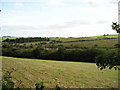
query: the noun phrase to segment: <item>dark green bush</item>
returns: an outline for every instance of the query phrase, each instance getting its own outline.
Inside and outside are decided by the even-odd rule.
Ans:
[[[44,87],[44,82],[42,81],[35,84],[35,86],[36,89],[41,89],[42,90]]]
[[[56,90],[61,90],[61,87],[58,85],[56,85]]]
[[[120,66],[119,68],[120,64],[120,52],[115,51],[111,50],[106,52],[105,52],[102,54],[98,56],[97,55],[95,62],[96,60],[96,65],[99,66],[97,67],[101,69],[99,70],[105,69],[107,67],[110,69],[115,68],[115,70],[118,69],[120,70]]]
[[[12,72],[7,71],[3,77],[3,81],[2,86],[3,89],[8,88],[14,88],[15,83],[11,80],[12,76],[12,74],[11,76]]]
[[[82,50],[76,49],[66,50],[66,48],[62,46],[59,47],[58,50],[53,50],[44,48],[40,46],[35,47],[37,48],[18,48],[14,47],[8,48],[3,48],[2,51],[2,55],[5,56],[19,57],[22,58],[33,58],[42,59],[46,59],[65,61],[70,61],[85,62],[95,62],[95,60],[96,56],[100,55],[102,52],[101,50],[95,49],[80,49]]]
[[[38,47],[33,50],[32,53],[32,54],[34,58],[39,58],[40,59],[41,58],[42,59],[46,57],[48,53],[48,51],[47,50],[43,48],[38,46]]]

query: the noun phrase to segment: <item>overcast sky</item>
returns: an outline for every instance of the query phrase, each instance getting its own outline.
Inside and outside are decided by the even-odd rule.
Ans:
[[[76,37],[93,36],[107,34],[116,34],[116,31],[111,30],[111,26],[112,22],[117,22],[118,20],[118,1],[120,0],[1,0],[0,3],[0,8],[3,12],[0,12],[0,21],[1,29],[0,27],[1,33],[2,31],[1,36],[9,35],[10,36],[20,36],[18,37],[28,36],[35,37],[33,36],[40,37]]]

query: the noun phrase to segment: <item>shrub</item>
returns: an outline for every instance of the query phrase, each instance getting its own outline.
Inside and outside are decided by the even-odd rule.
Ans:
[[[120,48],[120,44],[115,44],[115,46],[114,44],[115,48]]]
[[[7,71],[3,77],[3,81],[2,86],[3,89],[8,88],[14,88],[15,83],[11,80],[12,76],[11,73],[12,75],[12,70],[11,72]]]
[[[61,87],[58,85],[56,85],[56,90],[61,90]]]
[[[44,82],[42,81],[37,83],[36,82],[35,87],[37,89],[43,89],[44,87]]]
[[[115,70],[119,69],[120,71],[120,66],[119,68],[120,62],[120,52],[110,51],[108,51],[98,56],[95,61],[96,61],[96,64],[100,70],[105,69],[107,67],[110,69],[114,68]]]
[[[40,58],[38,59],[42,58],[40,59],[46,59],[47,54],[48,56],[48,51],[47,50],[43,48],[38,46],[38,47],[33,50],[32,53],[34,58]]]
[[[83,60],[85,60],[87,62],[95,62],[95,58],[102,53],[100,50],[94,49],[88,49],[84,51],[83,52],[83,58],[84,56]]]

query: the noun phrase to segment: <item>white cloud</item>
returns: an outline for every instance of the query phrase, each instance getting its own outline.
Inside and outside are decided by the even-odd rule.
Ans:
[[[24,5],[25,4],[18,2],[20,3],[15,3],[15,6],[19,7],[23,7]]]
[[[61,4],[60,0],[50,0],[50,3],[54,5],[60,5]]]
[[[63,0],[41,0],[41,2],[43,2],[49,6],[49,5],[52,6],[59,6],[64,5],[64,4]]]
[[[40,2],[42,0],[0,0],[0,2]]]
[[[42,6],[42,10],[43,8],[44,10],[35,11],[31,8],[29,8],[35,12],[33,13],[22,11],[16,11],[12,13],[11,12],[11,17],[6,17],[4,25],[8,22],[8,25],[11,24],[14,26],[4,26],[3,31],[4,35],[5,34],[5,30],[8,34],[9,35],[18,35],[17,32],[22,36],[22,34],[31,36],[35,35],[40,36],[38,35],[47,36],[82,36],[80,35],[84,36],[89,35],[87,36],[101,34],[101,35],[106,34],[110,34],[115,33],[115,32],[111,30],[111,26],[112,22],[116,22],[117,20],[118,10],[117,4],[117,0],[41,0],[42,3],[43,1],[45,5]],[[15,3],[15,5],[19,7],[24,6],[24,3]],[[72,3],[72,2],[75,4],[69,4],[68,6],[68,3]],[[82,3],[84,5],[81,5],[81,1]],[[62,6],[62,5],[66,5],[67,6]],[[61,7],[56,7],[56,6],[60,6]],[[22,24],[24,25],[19,25]]]
[[[107,34],[116,34],[116,32],[114,31],[112,31],[110,23],[109,25],[103,21],[101,21],[99,20],[94,23],[91,22],[87,23],[82,23],[82,20],[77,20],[79,21],[71,21],[59,24],[49,25],[44,26],[42,25],[29,25],[31,26],[27,25],[7,25],[2,27],[2,35],[6,35],[19,36],[36,36],[51,37],[75,37],[90,36],[100,35]],[[88,22],[86,21],[85,21],[83,22]]]
[[[99,20],[95,22],[97,23],[95,24],[107,24],[109,22],[105,20]]]

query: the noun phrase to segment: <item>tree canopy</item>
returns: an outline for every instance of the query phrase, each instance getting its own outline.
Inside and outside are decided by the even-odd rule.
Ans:
[[[120,47],[118,47],[118,50],[113,52],[108,52],[104,53],[96,58],[96,64],[98,67],[99,68],[101,69],[99,70],[105,69],[107,67],[110,69],[114,68],[116,71],[117,69],[120,70]],[[118,24],[116,23],[118,22],[114,23],[113,21],[112,25],[112,29],[115,30],[116,30],[116,31],[120,36],[120,25]],[[119,41],[119,37],[118,39],[118,43],[120,43]]]

